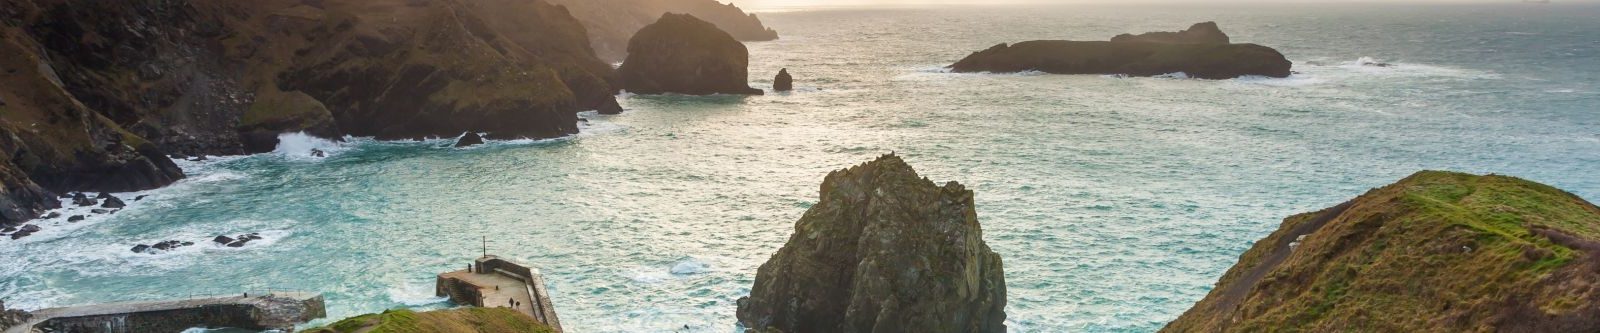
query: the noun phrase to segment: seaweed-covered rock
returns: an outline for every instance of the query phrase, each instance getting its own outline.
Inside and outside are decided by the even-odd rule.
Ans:
[[[748,51],[744,45],[713,25],[688,14],[664,14],[656,23],[639,30],[630,41],[628,58],[618,70],[625,90],[633,93],[646,94],[678,93],[691,95],[730,94],[761,95],[762,91],[748,86]]]
[[[866,164],[830,173],[822,184],[819,202],[803,215],[787,243],[758,270],[750,296],[738,300],[737,318],[746,327],[758,331],[775,329],[784,332],[1004,332],[1006,293],[1001,258],[985,244],[973,205],[973,192],[955,182],[939,185],[921,177],[897,156],[888,155]]]
[[[967,56],[949,67],[954,72],[988,72],[1001,73],[1037,71],[1055,74],[1083,74],[1149,76],[1183,73],[1192,78],[1209,79],[1228,79],[1247,76],[1286,77],[1292,73],[1292,63],[1283,54],[1269,47],[1253,44],[1231,44],[1214,42],[1227,37],[1216,30],[1217,37],[1205,32],[1203,24],[1184,32],[1121,36],[1119,41],[1085,41],[1039,40],[1008,44],[1003,43]]]
[[[1246,251],[1202,300],[1164,328],[1163,332],[1246,332],[1269,331],[1340,332],[1600,332],[1600,244],[1600,208],[1572,194],[1544,185],[1512,177],[1425,171],[1324,210],[1288,217],[1275,231]]]

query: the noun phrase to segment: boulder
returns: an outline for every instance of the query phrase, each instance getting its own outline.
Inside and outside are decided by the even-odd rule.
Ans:
[[[105,199],[116,198],[109,192],[101,192],[94,198],[98,199],[102,199],[101,200]]]
[[[476,132],[468,131],[458,138],[458,140],[454,146],[458,148],[470,146],[483,144],[484,142],[482,137]]]
[[[134,198],[134,201],[139,201],[148,196],[149,195],[139,195]]]
[[[737,318],[745,327],[762,332],[773,330],[792,333],[830,332],[1004,332],[1006,293],[1001,258],[985,244],[974,208],[973,192],[953,181],[941,186],[921,177],[898,156],[888,155],[866,164],[828,174],[822,185],[819,201],[802,216],[786,244],[758,269],[750,296],[737,300]]]
[[[126,204],[120,199],[116,197],[107,195],[104,202],[102,203],[101,207],[106,208],[121,208],[126,207]]]
[[[245,245],[250,241],[248,240],[236,240],[236,241],[226,244],[227,247],[235,247],[235,248],[244,246]]]
[[[53,219],[61,216],[63,215],[59,212],[50,212],[45,215],[41,216],[41,218],[46,219]]]
[[[131,248],[131,251],[135,253],[144,253],[148,251],[151,247],[150,245],[140,244]]]
[[[96,214],[107,214],[111,212],[113,210],[108,209],[104,209],[98,208],[97,209],[93,209],[92,208],[91,213]]]
[[[689,15],[667,13],[656,22],[638,31],[629,42],[629,56],[618,70],[624,90],[639,94],[653,94],[674,93],[692,95],[727,94],[760,95],[762,91],[748,86],[748,51],[744,45],[714,25]]]
[[[1014,44],[999,44],[988,49],[973,53],[948,67],[954,72],[963,73],[989,72],[1004,73],[1035,71],[1056,74],[1080,74],[1146,76],[1183,73],[1192,78],[1207,79],[1229,79],[1245,76],[1286,77],[1292,74],[1292,63],[1283,54],[1271,48],[1254,44],[1147,42],[1142,39],[1165,40],[1180,37],[1144,37],[1132,36],[1117,42],[1046,40],[1027,41]],[[1194,34],[1174,33],[1185,37]]]
[[[235,239],[224,235],[220,235],[213,238],[213,242],[224,245],[231,243],[235,241]]]
[[[77,222],[85,220],[86,217],[83,215],[73,215],[66,220],[69,222]]]
[[[787,91],[791,91],[793,88],[793,77],[788,73],[786,68],[784,68],[775,76],[774,80],[773,89],[780,92]]]
[[[1230,44],[1230,39],[1218,26],[1215,22],[1204,22],[1194,24],[1188,29],[1176,32],[1150,32],[1138,35],[1122,34],[1112,38],[1111,42],[1139,42],[1181,44]]]

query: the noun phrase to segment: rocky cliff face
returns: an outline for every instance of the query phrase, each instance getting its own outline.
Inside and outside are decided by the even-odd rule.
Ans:
[[[748,51],[744,45],[712,24],[686,14],[665,14],[657,22],[642,29],[630,40],[628,58],[618,70],[625,90],[633,93],[646,94],[677,93],[693,95],[724,94],[747,94],[760,95],[762,91],[748,86]]]
[[[1600,332],[1600,243],[1600,208],[1555,188],[1515,178],[1439,172],[1422,172],[1334,207],[1285,219],[1280,228],[1242,255],[1238,264],[1225,273],[1210,294],[1165,328],[1165,332],[1248,332],[1272,330],[1324,332],[1455,332],[1478,331],[1513,332]]]
[[[481,131],[498,138],[553,137],[577,132],[576,110],[615,110],[616,77],[610,66],[595,56],[582,25],[563,8],[538,0],[177,0],[90,1],[86,0],[0,0],[0,142],[0,183],[7,195],[0,204],[8,223],[53,204],[45,192],[142,190],[162,186],[183,177],[165,153],[226,155],[270,151],[281,132],[302,131],[325,137],[352,135],[392,139],[453,136],[466,131]]]
[[[1138,35],[1124,34],[1113,37],[1111,42],[1143,42],[1185,44],[1230,44],[1230,38],[1220,30],[1219,26],[1213,22],[1194,23],[1189,29],[1176,32],[1150,32]]]
[[[715,0],[551,0],[551,2],[567,7],[575,17],[580,20],[589,32],[591,44],[601,58],[613,62],[622,61],[628,54],[627,49],[629,41],[635,33],[645,26],[650,24],[666,13],[688,14],[714,24],[740,41],[765,41],[779,39],[776,31],[766,27],[755,14],[748,14],[731,3],[723,4]]]
[[[759,269],[750,296],[738,301],[737,318],[746,327],[758,331],[815,332],[1004,332],[1005,283],[1000,256],[985,245],[973,205],[973,193],[954,181],[941,186],[921,177],[897,156],[889,155],[859,166],[829,174],[821,186],[820,200],[795,224],[795,231],[786,244]]]
[[[1002,44],[972,54],[950,66],[953,72],[1006,72],[1039,71],[1056,74],[1083,74],[1151,76],[1183,72],[1190,77],[1206,79],[1228,79],[1246,76],[1286,77],[1291,74],[1292,63],[1274,49],[1254,44],[1237,44],[1215,43],[1228,38],[1218,30],[1213,34],[1202,24],[1184,32],[1118,36],[1119,41],[1028,41],[1010,45]]]

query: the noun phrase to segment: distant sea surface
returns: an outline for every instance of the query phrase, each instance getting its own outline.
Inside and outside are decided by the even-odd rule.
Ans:
[[[1426,168],[1514,175],[1566,189],[1591,200],[1600,200],[1600,24],[1600,6],[1510,4],[1473,6],[1040,7],[865,8],[774,12],[761,15],[784,39],[750,44],[752,85],[767,88],[780,67],[795,73],[797,91],[753,97],[622,96],[626,114],[590,117],[582,135],[558,140],[501,141],[470,149],[447,148],[451,141],[381,142],[360,138],[338,144],[289,135],[277,153],[182,163],[191,177],[171,187],[121,196],[149,195],[124,211],[69,224],[62,219],[38,221],[47,229],[22,241],[0,240],[0,296],[11,306],[29,308],[277,289],[322,291],[333,319],[388,309],[446,307],[433,293],[434,274],[463,267],[480,252],[480,237],[488,236],[488,251],[535,265],[544,272],[565,327],[572,332],[735,332],[735,299],[748,294],[756,269],[784,243],[799,216],[815,201],[824,175],[893,151],[934,181],[959,181],[974,190],[985,239],[1005,260],[1008,326],[1014,332],[1152,332],[1197,302],[1241,253],[1290,215],[1328,207]],[[951,74],[941,67],[997,43],[1041,39],[1103,40],[1122,32],[1170,31],[1213,19],[1236,41],[1274,46],[1294,61],[1297,74],[1285,79],[1208,80],[1024,74]],[[128,248],[167,239],[199,243],[160,255],[134,254]],[[254,232],[266,238],[239,249],[211,245],[211,236]],[[313,146],[330,152],[326,159],[305,156]]]

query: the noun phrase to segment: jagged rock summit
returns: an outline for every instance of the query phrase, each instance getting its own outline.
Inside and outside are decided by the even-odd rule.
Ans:
[[[1283,54],[1269,47],[1253,44],[1228,44],[1228,38],[1214,23],[1200,23],[1182,32],[1159,32],[1136,35],[1119,35],[1111,41],[1083,41],[1043,40],[1027,41],[1008,45],[1003,43],[972,54],[949,66],[953,72],[966,73],[984,72],[1003,73],[1038,71],[1055,74],[1080,74],[1150,76],[1181,73],[1193,78],[1208,79],[1229,79],[1245,76],[1286,77],[1292,74],[1292,63]]]
[[[785,67],[775,76],[774,80],[773,89],[780,92],[787,91],[791,91],[793,88],[793,79]]]
[[[973,192],[953,181],[940,186],[920,176],[898,156],[888,155],[866,164],[830,173],[821,186],[820,200],[801,217],[787,243],[758,270],[750,296],[738,300],[737,317],[743,326],[757,332],[778,331],[792,333],[831,332],[1004,332],[1006,293],[1001,258],[985,244],[973,205]]]
[[[1219,27],[1215,22],[1204,22],[1194,24],[1188,29],[1176,32],[1150,32],[1138,35],[1124,34],[1113,37],[1111,42],[1142,42],[1184,44],[1230,44],[1230,39]]]
[[[630,38],[643,27],[654,22],[665,13],[689,14],[714,24],[740,41],[768,41],[779,39],[778,32],[765,26],[756,14],[748,13],[731,3],[724,4],[714,0],[548,0],[555,4],[565,6],[586,28],[592,47],[599,57],[609,62],[623,61],[626,56]]]
[[[726,94],[759,95],[764,92],[748,86],[748,51],[744,45],[714,25],[689,15],[667,13],[656,22],[640,30],[630,41],[628,58],[618,70],[625,90],[632,93],[645,94],[675,93],[693,95]]]
[[[1277,230],[1255,244],[1226,272],[1206,297],[1162,330],[1166,332],[1246,332],[1269,331],[1339,332],[1600,332],[1600,255],[1600,208],[1574,195],[1552,187],[1512,177],[1424,171],[1326,210],[1287,217]]]

